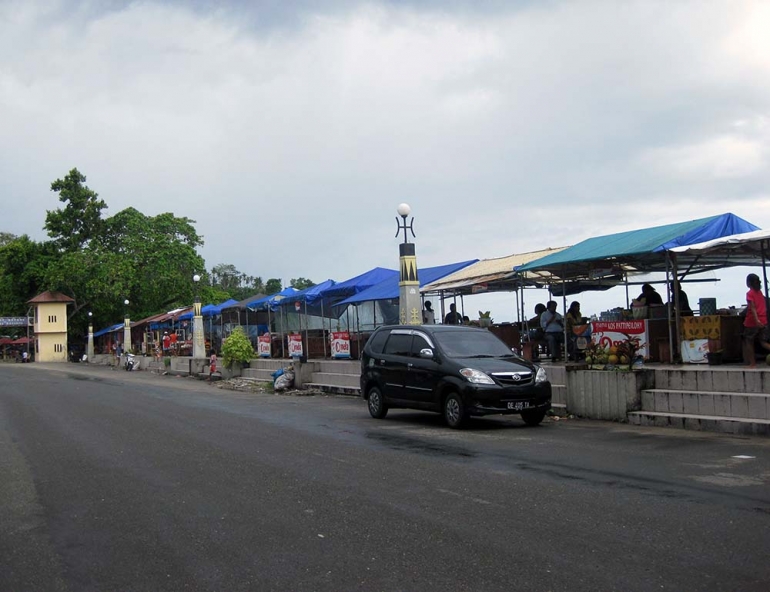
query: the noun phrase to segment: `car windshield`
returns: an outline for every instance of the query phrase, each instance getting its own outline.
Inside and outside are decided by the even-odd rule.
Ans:
[[[454,331],[448,331],[434,334],[442,349],[448,356],[465,358],[472,357],[500,357],[513,355],[509,347],[488,331],[478,330],[460,330]]]

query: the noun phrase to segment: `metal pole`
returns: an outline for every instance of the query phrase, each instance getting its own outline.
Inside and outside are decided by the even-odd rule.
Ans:
[[[563,347],[564,363],[566,364],[569,358],[568,349],[568,336],[567,331],[566,312],[567,314],[566,285],[565,279],[566,278],[562,277],[562,291],[563,307],[564,313],[562,313],[563,319],[563,332],[564,340]],[[554,352],[552,352],[552,360],[553,358]]]
[[[673,291],[676,337],[676,345],[681,349],[681,338],[682,334],[681,329],[680,292],[680,288],[678,274],[678,265],[677,256],[674,252],[671,256],[672,266],[672,281],[668,282],[669,295],[668,302],[668,322],[671,323],[671,288],[674,287]],[[681,359],[681,350],[679,353]]]
[[[768,296],[767,273],[767,253],[764,249],[770,244],[770,240],[763,240],[759,242],[759,247],[762,252],[762,277],[765,281],[765,301],[767,301],[770,296]]]
[[[320,308],[321,312],[322,326],[322,332],[323,352],[323,356],[325,360],[327,356],[326,345],[325,322],[325,320],[323,303],[323,299],[321,299]]]
[[[305,298],[304,305],[305,329],[305,338],[307,349],[304,353],[306,359],[309,358],[310,343],[309,340],[309,325],[307,315],[307,302]]]
[[[670,321],[670,317],[671,316],[667,317],[667,322],[669,338],[669,363],[674,364],[674,351],[673,330],[672,325]],[[666,276],[667,282],[670,281],[670,266],[671,268],[670,252],[666,250]],[[650,310],[648,307],[648,311]],[[649,332],[649,326],[648,329]]]

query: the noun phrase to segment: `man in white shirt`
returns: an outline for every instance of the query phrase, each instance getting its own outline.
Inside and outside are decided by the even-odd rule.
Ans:
[[[554,301],[549,301],[546,307],[546,311],[541,314],[541,327],[544,331],[552,361],[556,361],[560,358],[561,348],[564,336],[563,332],[564,328],[562,315],[556,312],[557,303]]]

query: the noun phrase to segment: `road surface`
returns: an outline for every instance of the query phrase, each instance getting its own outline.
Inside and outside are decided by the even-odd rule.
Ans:
[[[325,396],[296,397],[228,391],[194,380],[80,365],[2,364],[0,368],[0,590],[289,590],[293,591],[488,590],[770,590],[770,440],[569,419],[527,428],[517,417],[476,419],[461,433],[444,428],[438,415],[393,410],[385,420],[372,420],[361,399]]]

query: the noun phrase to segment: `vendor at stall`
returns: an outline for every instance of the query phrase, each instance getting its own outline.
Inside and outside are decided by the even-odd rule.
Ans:
[[[661,296],[650,283],[646,283],[642,285],[642,291],[637,300],[645,306],[659,305],[663,305],[663,300]]]
[[[689,300],[687,295],[682,288],[678,280],[674,280],[670,285],[671,300],[672,309],[676,310],[676,295],[678,290],[679,312],[681,316],[693,316],[693,312],[689,304]]]
[[[577,361],[578,350],[577,343],[578,338],[587,330],[590,335],[590,327],[587,327],[580,309],[580,303],[574,300],[565,314],[565,318],[567,338],[567,353],[570,360]]]

